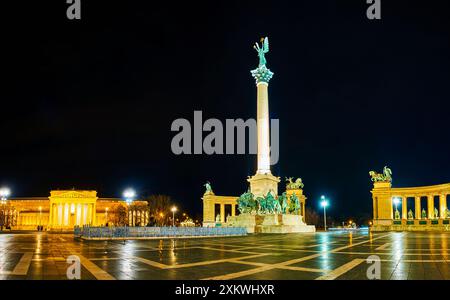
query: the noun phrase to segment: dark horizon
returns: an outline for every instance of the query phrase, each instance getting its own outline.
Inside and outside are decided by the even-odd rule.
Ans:
[[[134,2],[82,1],[82,20],[67,20],[65,1],[49,3],[13,4],[2,21],[8,62],[8,80],[3,95],[1,166],[0,185],[10,186],[14,197],[48,196],[50,189],[94,189],[102,197],[120,197],[124,188],[133,187],[140,194],[167,194],[192,214],[201,214],[204,182],[210,180],[216,194],[238,196],[247,189],[246,178],[256,171],[256,155],[173,155],[170,146],[172,136],[170,125],[174,119],[183,118],[193,121],[194,110],[203,110],[203,119],[256,118],[256,87],[249,71],[257,66],[258,60],[252,45],[264,36],[269,36],[271,49],[267,56],[268,66],[275,74],[269,85],[270,116],[280,120],[280,161],[272,169],[272,174],[283,177],[278,192],[284,191],[284,177],[302,177],[308,206],[320,213],[319,198],[323,193],[331,200],[328,214],[338,220],[372,215],[370,170],[381,171],[386,164],[393,170],[393,187],[430,185],[450,182],[449,129],[450,36],[449,5],[444,1],[429,1],[426,6],[420,1],[382,1],[382,20],[367,20],[365,0],[297,2],[297,3],[253,1],[242,3],[237,1],[157,4]]]

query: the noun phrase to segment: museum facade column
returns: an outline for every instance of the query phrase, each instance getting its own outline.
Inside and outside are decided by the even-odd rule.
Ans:
[[[47,229],[48,231],[51,227],[53,222],[53,203],[50,203],[49,208],[49,217],[48,222]]]
[[[93,226],[96,226],[97,225],[96,214],[96,203],[95,201],[92,205],[91,203],[92,207],[92,222]]]

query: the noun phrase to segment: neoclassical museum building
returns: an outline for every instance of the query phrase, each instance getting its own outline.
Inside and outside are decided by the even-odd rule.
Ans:
[[[38,226],[42,226],[44,230],[73,230],[74,226],[81,226],[86,225],[97,226],[115,223],[113,214],[117,211],[121,210],[125,215],[126,222],[131,226],[145,226],[149,220],[149,216],[148,209],[145,209],[147,202],[143,201],[133,201],[132,205],[123,200],[118,198],[99,198],[96,191],[92,190],[52,190],[49,197],[12,198],[2,202],[1,207],[2,214],[6,219],[13,220],[8,222],[13,230],[36,230]],[[134,209],[139,206],[141,209]]]

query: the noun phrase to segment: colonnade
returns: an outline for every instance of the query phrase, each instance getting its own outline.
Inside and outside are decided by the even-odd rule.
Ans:
[[[59,203],[50,203],[50,208],[49,227],[68,227],[88,225],[94,225],[95,223],[96,207],[95,203],[86,203],[64,202]]]
[[[205,193],[202,198],[203,202],[203,226],[207,227],[210,226],[215,226],[216,222],[216,218],[219,214],[220,222],[222,223],[226,222],[226,205],[229,205],[231,208],[231,216],[236,216],[237,202],[238,197],[228,196],[218,196],[212,193]],[[216,212],[216,205],[219,205],[219,210],[220,211]]]
[[[148,211],[134,210],[129,210],[128,213],[128,220],[129,226],[146,226],[149,222],[149,213]]]
[[[425,219],[423,218],[434,219],[439,218],[443,219],[448,217],[447,209],[447,194],[442,193],[438,195],[431,194],[422,196],[418,195],[414,195],[410,196],[406,195],[400,196],[393,196],[392,199],[393,203],[395,203],[395,199],[401,199],[401,205],[402,209],[401,214],[401,219],[411,219],[411,216],[408,215],[409,208],[407,198],[414,198],[414,219]],[[425,208],[421,206],[422,198],[426,196],[427,198],[426,211],[427,213],[425,218],[422,213]],[[439,196],[439,202],[438,207],[435,206],[435,196]],[[395,217],[395,206],[392,206],[392,210],[393,220]],[[435,215],[435,210],[438,210],[438,215]]]
[[[390,181],[376,181],[372,190],[373,210],[373,225],[382,231],[392,225],[399,225],[399,220],[404,220],[403,225],[416,225],[420,227],[427,225],[444,225],[449,224],[450,214],[447,203],[447,199],[450,194],[450,183],[437,185],[416,187],[392,188]],[[411,197],[415,201],[408,201]]]
[[[225,210],[225,205],[228,205],[220,202],[220,220],[222,223],[226,221]],[[231,205],[231,216],[235,216],[236,208],[236,204],[228,204],[229,205]]]

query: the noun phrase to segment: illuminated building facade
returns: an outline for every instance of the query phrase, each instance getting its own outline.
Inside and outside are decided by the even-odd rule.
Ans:
[[[450,200],[450,183],[437,185],[417,187],[392,188],[390,181],[381,181],[379,182],[374,182],[374,187],[371,192],[373,204],[373,231],[381,231],[396,230],[401,231],[405,230],[410,231],[446,231],[450,230],[450,212],[448,208],[448,203]]]
[[[11,229],[20,230],[36,230],[38,226],[42,226],[44,230],[73,230],[74,226],[81,226],[85,225],[98,226],[109,224],[113,225],[115,220],[114,215],[120,205],[124,208],[121,211],[125,213],[123,220],[126,220],[129,226],[145,226],[149,221],[149,214],[146,201],[134,201],[129,205],[124,200],[116,198],[101,198],[97,197],[97,192],[92,190],[52,190],[49,197],[12,198],[3,203],[1,209],[5,226],[10,225]],[[133,209],[129,209],[131,204]],[[143,209],[134,209],[140,207]]]

